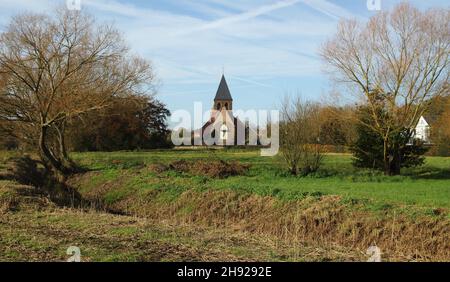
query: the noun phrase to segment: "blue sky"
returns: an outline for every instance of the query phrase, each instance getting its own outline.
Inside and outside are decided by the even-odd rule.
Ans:
[[[367,10],[366,0],[278,0],[129,0],[81,0],[82,6],[101,21],[113,22],[123,33],[134,52],[152,61],[160,82],[158,98],[166,103],[170,110],[183,109],[192,110],[194,101],[202,101],[205,107],[211,106],[223,69],[234,100],[234,107],[240,109],[270,109],[275,107],[286,93],[300,93],[306,99],[323,100],[333,87],[328,78],[322,71],[324,66],[317,54],[318,49],[322,42],[332,35],[340,18],[357,18],[364,21],[377,12]],[[0,0],[0,31],[7,24],[10,16],[22,11],[42,11],[51,10],[56,4],[66,2],[62,0]],[[416,6],[422,9],[433,7],[449,7],[448,0],[409,0]],[[381,0],[382,9],[388,9],[401,1],[395,0]]]

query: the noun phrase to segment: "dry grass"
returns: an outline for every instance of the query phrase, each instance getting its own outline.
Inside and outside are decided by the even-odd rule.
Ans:
[[[293,243],[280,242],[275,237],[259,236],[235,230],[231,233],[229,228],[216,228],[185,224],[180,225],[162,221],[154,221],[150,219],[130,216],[117,215],[89,210],[55,208],[49,209],[8,212],[0,216],[0,261],[65,261],[68,257],[65,252],[69,246],[76,246],[81,249],[82,261],[287,261],[314,261],[343,260],[352,261],[364,259],[364,254],[336,246],[323,248]]]
[[[48,208],[55,206],[53,202],[44,194],[35,188],[35,187],[24,185],[9,181],[0,181],[0,214],[4,214],[11,211],[26,210],[40,210]]]
[[[44,169],[37,160],[31,158],[30,156],[24,155],[25,156],[8,158],[4,164],[5,168],[0,169],[0,210],[7,210],[14,209],[24,202],[26,206],[32,202],[39,208],[41,205],[46,206],[50,203],[62,206],[70,206],[72,207],[81,205],[81,197],[78,192],[65,184],[58,181],[46,173]]]
[[[337,245],[363,253],[369,246],[375,244],[381,248],[385,259],[396,261],[450,261],[450,221],[445,215],[433,216],[422,216],[415,218],[401,214],[389,213],[381,216],[354,207],[341,201],[340,196],[327,196],[313,197],[309,196],[302,200],[292,201],[281,201],[273,197],[268,196],[264,197],[252,194],[245,194],[228,191],[215,191],[197,192],[193,190],[188,190],[175,200],[171,202],[158,200],[159,194],[164,191],[152,190],[144,196],[131,195],[122,200],[109,205],[110,209],[127,212],[132,215],[149,218],[158,221],[169,221],[179,224],[199,225],[209,227],[227,228],[260,236],[267,236],[274,237],[287,242],[313,244],[322,248]]]

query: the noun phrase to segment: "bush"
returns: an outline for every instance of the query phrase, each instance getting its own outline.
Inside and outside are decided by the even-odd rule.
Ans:
[[[320,130],[319,107],[318,105],[302,101],[298,98],[293,100],[288,97],[283,103],[281,111],[282,120],[280,124],[280,151],[288,167],[289,172],[293,175],[297,175],[299,173],[304,176],[317,171],[322,163],[323,156],[322,151],[322,147],[318,142],[320,138]]]
[[[434,143],[430,150],[429,154],[433,156],[437,156],[448,157],[450,156],[450,137],[446,137],[444,136],[435,141],[433,139],[433,143]]]

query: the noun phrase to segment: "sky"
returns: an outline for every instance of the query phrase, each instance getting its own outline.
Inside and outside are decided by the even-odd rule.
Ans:
[[[123,34],[133,52],[151,61],[158,78],[158,93],[157,98],[163,101],[171,111],[179,109],[192,110],[194,101],[202,101],[205,108],[211,107],[222,73],[224,73],[234,100],[234,109],[275,109],[286,94],[299,94],[305,99],[323,101],[333,88],[333,84],[324,72],[325,66],[318,55],[318,51],[322,43],[334,34],[338,21],[342,18],[355,18],[364,22],[379,11],[367,9],[367,0],[185,0],[80,0],[82,8],[95,16],[99,21],[113,23]],[[7,25],[11,16],[24,11],[43,12],[49,11],[66,0],[0,0],[0,32]],[[413,5],[421,9],[433,7],[450,7],[448,0],[409,0]],[[381,10],[390,9],[401,1],[393,0],[381,0]]]

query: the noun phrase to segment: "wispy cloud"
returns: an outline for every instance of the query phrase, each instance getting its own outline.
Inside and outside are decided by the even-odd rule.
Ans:
[[[280,76],[319,72],[318,63],[314,57],[315,47],[314,42],[308,42],[310,36],[325,36],[331,28],[318,17],[316,21],[312,16],[310,21],[303,21],[290,17],[280,20],[273,20],[261,16],[276,13],[283,13],[283,9],[301,2],[300,0],[280,1],[268,5],[258,6],[242,12],[243,6],[232,7],[228,2],[228,10],[242,10],[238,14],[209,21],[195,17],[189,14],[182,14],[171,11],[165,11],[160,7],[150,7],[144,8],[114,0],[85,0],[85,5],[96,14],[98,10],[107,15],[112,13],[126,18],[113,18],[120,28],[125,28],[129,43],[140,53],[144,54],[153,60],[158,73],[166,84],[179,83],[186,83],[190,81],[209,81],[219,73],[224,64],[229,73],[234,75],[233,79],[260,87],[266,87],[270,85],[257,81],[273,75]],[[204,7],[204,1],[198,1],[199,8],[208,11],[212,7]],[[299,10],[299,14],[306,16],[304,11]],[[260,40],[264,40],[266,44],[260,44]],[[261,77],[258,79],[251,79],[251,77]],[[220,35],[215,31],[220,29]]]
[[[239,81],[242,81],[246,83],[262,87],[269,88],[275,88],[271,85],[266,83],[259,82],[254,80],[247,79],[240,77],[232,75],[228,77],[230,77]]]
[[[290,76],[319,73],[320,69],[314,53],[318,40],[331,32],[330,26],[318,16],[309,15],[302,6],[315,1],[301,0],[291,0],[271,1],[261,6],[261,1],[251,0],[243,2],[216,0],[209,1],[189,0],[181,3],[175,0],[153,1],[146,6],[134,1],[112,0],[82,0],[83,7],[101,19],[113,20],[124,33],[134,50],[152,60],[164,85],[203,83],[213,80],[221,71],[222,66],[225,66],[231,79],[241,83],[264,88],[274,87],[264,81],[269,76]],[[0,7],[22,9],[50,8],[55,1],[44,0],[40,1],[30,0],[0,0]],[[216,18],[212,20],[185,11],[190,10]],[[284,12],[297,11],[297,17],[283,17]],[[325,11],[336,7],[321,3],[320,10]],[[166,7],[182,7],[177,11]],[[61,4],[66,0],[57,0]]]
[[[132,50],[152,61],[162,85],[160,89],[161,97],[168,97],[166,101],[171,108],[180,107],[197,99],[208,102],[209,93],[214,94],[224,65],[231,90],[239,103],[252,105],[257,104],[271,104],[278,99],[276,93],[288,90],[295,91],[299,90],[310,95],[320,95],[326,87],[326,82],[321,73],[321,63],[316,54],[321,43],[335,31],[337,21],[342,18],[355,18],[364,19],[371,15],[366,8],[366,0],[350,1],[326,0],[250,0],[242,1],[220,0],[153,0],[149,1],[137,0],[82,0],[82,7],[97,17],[101,21],[112,21],[123,33]],[[10,16],[22,11],[43,11],[52,9],[55,5],[65,3],[65,0],[0,0],[0,29],[8,22]],[[448,6],[448,0],[432,0],[428,1],[408,0],[423,6],[440,4]],[[390,0],[390,7],[402,0]]]
[[[125,4],[117,1],[107,0],[83,0],[83,5],[106,12],[109,12],[123,16],[135,18],[144,18],[150,12],[145,9],[140,9],[134,5],[130,4]]]
[[[284,1],[279,1],[269,5],[264,5],[248,11],[235,15],[219,19],[219,20],[212,21],[196,27],[182,31],[183,32],[176,33],[176,35],[185,35],[194,32],[201,31],[218,28],[229,25],[249,20],[262,15],[284,8],[294,5],[301,0],[286,0]]]
[[[333,19],[338,20],[341,18],[352,18],[361,17],[350,12],[346,9],[329,1],[323,0],[302,0],[302,4],[303,3],[316,10],[328,16]]]

